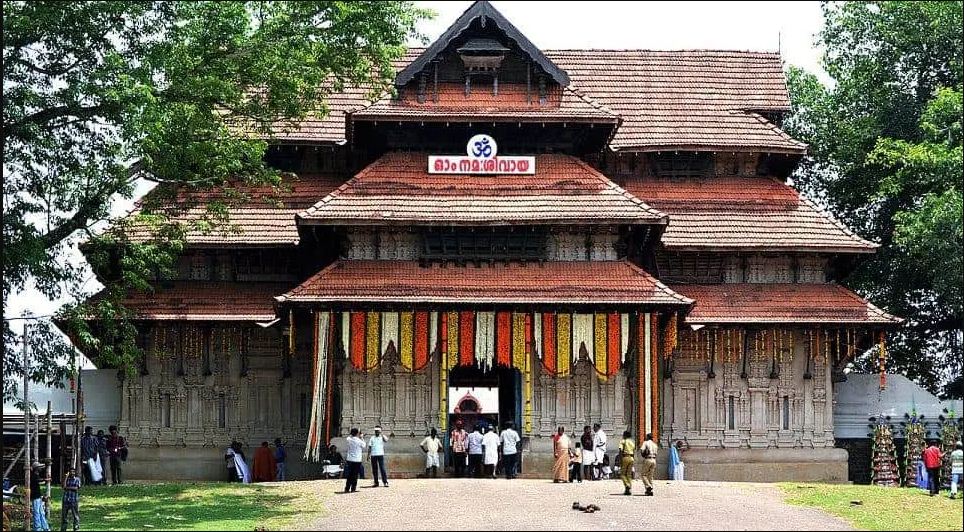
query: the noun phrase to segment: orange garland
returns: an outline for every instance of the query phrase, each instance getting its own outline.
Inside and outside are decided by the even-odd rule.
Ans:
[[[886,386],[886,375],[885,371],[886,365],[886,358],[885,335],[884,331],[879,331],[879,356],[880,378],[880,389],[883,390]]]
[[[658,423],[659,403],[658,378],[657,380],[658,368],[658,356],[651,356],[651,365],[650,372],[652,401],[651,406],[651,414],[652,432],[654,441],[659,441],[659,428]],[[652,325],[659,324],[658,314],[651,314],[651,345],[654,350],[659,345],[658,340],[658,327]]]

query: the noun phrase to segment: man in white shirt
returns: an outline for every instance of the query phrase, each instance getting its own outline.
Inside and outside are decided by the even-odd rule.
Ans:
[[[430,435],[425,437],[419,445],[426,454],[426,478],[430,473],[433,478],[438,478],[438,469],[440,464],[439,457],[439,453],[443,445],[437,436],[438,432],[432,427]]]
[[[347,451],[345,457],[345,468],[347,480],[346,481],[345,492],[357,492],[357,482],[361,467],[363,451],[366,445],[364,441],[358,437],[360,431],[356,428],[352,428],[349,436],[346,441],[347,447]]]
[[[503,462],[503,466],[505,470],[506,479],[509,480],[516,478],[516,468],[518,460],[518,445],[521,439],[517,432],[513,428],[513,422],[506,422],[506,427],[500,435],[500,441],[502,445]]]
[[[469,470],[469,476],[473,478],[479,478],[481,475],[483,456],[483,443],[484,437],[480,432],[477,424],[468,436],[468,448]]]
[[[387,476],[385,462],[385,453],[384,449],[387,438],[381,432],[381,427],[374,427],[374,435],[368,440],[368,451],[373,473],[373,487],[379,487],[379,472],[380,470],[384,486],[388,487]]]
[[[495,432],[492,426],[487,426],[485,434],[482,441],[484,457],[485,475],[495,479],[496,466],[498,461],[498,450],[500,442],[500,438]]]
[[[595,456],[594,464],[597,470],[596,479],[602,478],[602,470],[604,458],[606,454],[607,444],[607,436],[598,422],[593,425],[594,434],[593,439],[593,448]]]

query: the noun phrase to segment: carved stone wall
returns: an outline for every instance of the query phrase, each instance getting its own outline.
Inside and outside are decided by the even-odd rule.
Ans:
[[[543,371],[538,359],[534,359],[533,382],[533,437],[550,437],[558,426],[564,426],[570,433],[581,434],[583,426],[598,422],[608,434],[621,434],[630,424],[633,396],[628,387],[624,368],[606,382],[600,382],[591,361],[584,357],[573,366],[571,374],[566,377],[556,377]]]
[[[785,337],[782,344],[785,354],[774,359],[768,350],[760,349],[751,333],[745,363],[737,348],[716,359],[711,367],[701,340],[692,348],[695,331],[680,331],[681,350],[673,359],[672,379],[664,379],[662,386],[662,431],[664,444],[684,438],[695,448],[825,448],[834,446],[832,411],[831,376],[825,360],[814,359],[808,364],[808,345],[805,331],[794,329],[791,354],[789,337]]]
[[[279,329],[248,326],[200,323],[154,326],[145,330],[145,373],[124,381],[119,429],[133,447],[225,447],[235,439],[248,446],[280,437],[292,445],[303,445],[307,433],[305,403],[310,408],[310,356],[311,331],[306,327],[297,333],[297,354],[292,358],[290,377],[285,378],[283,370],[285,342]]]
[[[341,413],[338,436],[345,437],[353,426],[369,433],[374,426],[381,426],[386,434],[414,437],[424,435],[428,429],[439,426],[439,380],[437,356],[426,368],[414,373],[402,367],[394,350],[390,348],[379,367],[369,372],[359,371],[347,362],[343,363],[338,378],[341,396]]]

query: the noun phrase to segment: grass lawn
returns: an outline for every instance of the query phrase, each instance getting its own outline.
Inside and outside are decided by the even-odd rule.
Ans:
[[[127,484],[116,486],[95,486],[82,488],[80,502],[81,530],[253,530],[257,527],[273,530],[294,527],[292,522],[317,518],[323,513],[323,499],[319,491],[317,483],[295,482],[271,484],[194,483]],[[51,527],[55,531],[60,529],[60,490],[56,488],[52,494]]]
[[[962,508],[962,499],[950,500],[946,491],[935,497],[930,497],[925,491],[914,488],[888,488],[866,485],[816,484],[782,483],[781,487],[787,495],[786,501],[791,504],[818,508],[843,518],[859,529],[876,530],[960,530],[964,527],[964,512]],[[850,501],[862,501],[858,506]]]

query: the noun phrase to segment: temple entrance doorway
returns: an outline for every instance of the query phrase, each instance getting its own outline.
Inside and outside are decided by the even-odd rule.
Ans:
[[[522,379],[520,371],[507,367],[495,367],[487,370],[474,366],[461,366],[452,369],[449,375],[448,402],[448,425],[451,430],[460,420],[466,431],[472,431],[476,424],[484,434],[483,426],[492,426],[497,435],[508,421],[514,421],[516,431],[520,430],[518,425],[522,412]],[[450,451],[450,434],[444,435],[447,452],[446,463],[452,464],[453,455]]]
[[[477,423],[494,425],[497,431],[501,430],[506,422],[514,421],[518,430],[518,421],[521,417],[521,374],[518,370],[507,367],[495,367],[487,370],[474,366],[461,366],[452,369],[449,375],[449,427],[454,426],[457,420],[462,420],[464,426],[468,431]]]

